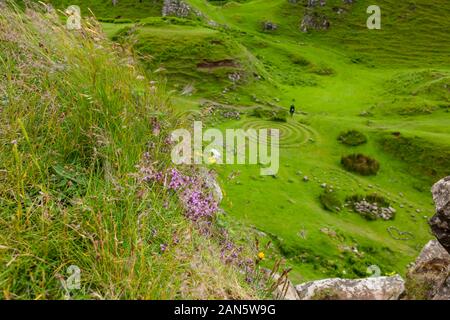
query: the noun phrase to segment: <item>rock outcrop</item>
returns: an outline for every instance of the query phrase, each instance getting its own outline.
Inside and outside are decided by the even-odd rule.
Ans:
[[[446,300],[450,300],[450,254],[442,247],[438,241],[432,240],[425,246],[413,266],[408,271],[406,282],[406,292],[405,299]]]
[[[450,253],[450,176],[443,179],[438,182],[432,187],[432,191],[433,199],[435,203],[436,207],[436,214],[431,218],[429,222],[432,230],[437,239],[444,248]]]
[[[375,277],[360,279],[347,279],[335,278],[319,280],[297,285],[296,288],[300,300],[386,300],[397,300],[405,290],[404,281],[399,275],[388,277]]]
[[[188,17],[190,15],[191,11],[191,7],[187,4],[184,2],[180,0],[164,0],[164,2],[162,12],[162,16],[167,16]]]
[[[449,300],[450,300],[450,177],[446,177],[436,183],[431,189],[436,208],[436,213],[429,221],[432,230],[437,239],[429,242],[423,249],[413,265],[409,268],[406,279],[406,286],[405,299]]]
[[[228,27],[224,25],[220,25],[214,21],[209,19],[199,10],[191,6],[187,3],[181,0],[164,0],[162,11],[162,16],[172,16],[182,18],[199,18],[206,22],[209,26],[213,27],[217,27],[221,26],[226,28]]]
[[[437,182],[431,189],[436,208],[436,214],[430,219],[429,223],[433,233],[437,239],[429,242],[423,249],[413,266],[409,268],[407,276],[405,299],[450,300],[450,176]]]
[[[263,23],[263,30],[268,31],[273,31],[278,29],[278,25],[277,24],[270,21],[266,21],[264,22]]]
[[[301,22],[300,28],[302,32],[307,32],[310,30],[328,30],[330,26],[330,23],[328,19],[325,15],[320,14],[316,12],[309,12],[304,14],[304,16]]]

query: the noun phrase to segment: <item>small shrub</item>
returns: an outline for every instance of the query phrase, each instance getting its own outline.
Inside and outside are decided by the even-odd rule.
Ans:
[[[283,109],[279,108],[281,109],[278,109],[274,110],[273,115],[271,119],[272,121],[276,121],[285,122],[287,121],[287,117],[288,113],[287,110]]]
[[[321,203],[326,210],[333,212],[339,211],[342,206],[342,205],[341,201],[337,198],[336,194],[327,190],[319,196],[319,198]]]
[[[335,71],[331,68],[327,66],[321,65],[317,66],[313,66],[310,71],[311,72],[318,75],[325,76],[331,75],[335,74]]]
[[[289,57],[292,63],[296,65],[302,66],[306,66],[310,65],[310,62],[308,60],[301,56],[296,54],[290,54]]]
[[[379,170],[380,166],[378,161],[362,154],[352,154],[347,156],[343,156],[341,159],[341,163],[347,171],[355,172],[365,176],[370,175],[376,175]]]
[[[341,133],[338,139],[341,143],[351,146],[356,146],[361,145],[367,142],[367,140],[366,136],[362,133],[356,130],[349,130],[349,131]]]
[[[288,114],[287,110],[281,108],[271,109],[267,109],[259,107],[256,107],[251,114],[251,116],[269,120],[274,121],[286,122]]]

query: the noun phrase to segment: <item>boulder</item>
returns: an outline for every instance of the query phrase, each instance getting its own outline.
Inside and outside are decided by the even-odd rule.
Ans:
[[[429,222],[432,230],[437,239],[444,248],[450,253],[450,176],[437,182],[432,188],[432,193],[436,208],[436,214],[431,218]]]
[[[404,281],[399,275],[388,277],[373,277],[361,279],[347,279],[335,278],[319,280],[297,285],[296,289],[300,300],[397,300],[404,291]]]
[[[301,22],[300,28],[302,32],[307,32],[310,30],[328,30],[330,26],[330,23],[327,17],[321,14],[319,14],[315,12],[310,12],[312,13],[306,13],[303,18]]]
[[[278,29],[278,25],[277,24],[270,21],[266,21],[264,22],[263,23],[263,29],[266,31],[273,31]]]
[[[410,299],[445,300],[450,300],[450,255],[439,242],[431,239],[423,249],[413,265],[409,268],[406,279],[406,299]]]
[[[191,10],[192,10],[190,6],[184,2],[180,0],[164,0],[162,11],[162,15],[165,16],[173,16],[180,17],[184,18],[189,16],[191,14]]]

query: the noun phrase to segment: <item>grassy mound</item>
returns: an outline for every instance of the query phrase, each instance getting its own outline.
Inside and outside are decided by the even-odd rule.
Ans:
[[[407,163],[409,167],[421,173],[422,178],[430,183],[434,182],[445,176],[450,175],[450,147],[446,144],[437,144],[436,141],[432,141],[423,137],[406,135],[382,134],[379,139],[379,143],[383,150],[395,158]]]
[[[349,171],[358,173],[362,175],[376,175],[380,167],[378,161],[362,154],[350,154],[352,155],[345,156],[341,158],[341,163],[345,169]]]
[[[125,41],[135,39],[135,47],[150,70],[163,70],[168,79],[180,86],[193,85],[196,92],[205,94],[211,91],[228,90],[241,83],[253,82],[257,73],[256,68],[251,61],[251,57],[246,50],[229,35],[220,31],[206,27],[186,19],[170,18],[172,19],[162,18],[160,19],[148,19],[141,22],[138,26],[121,30],[113,38]]]
[[[362,133],[356,130],[350,130],[339,135],[338,140],[342,143],[346,145],[352,146],[356,146],[361,145],[367,142],[367,137]]]
[[[58,299],[63,297],[97,299],[248,298],[256,296],[235,269],[222,263],[219,244],[211,237],[203,237],[187,218],[174,193],[155,184],[147,183],[141,178],[143,158],[150,159],[157,170],[167,170],[171,164],[167,147],[167,134],[176,124],[163,89],[149,81],[130,53],[105,40],[94,20],[83,21],[83,30],[71,32],[60,25],[59,17],[28,10],[26,14],[10,7],[2,9],[0,20],[0,73],[5,76],[0,84],[0,132],[0,266],[1,299]],[[80,271],[80,287],[72,290],[66,286],[72,265]]]

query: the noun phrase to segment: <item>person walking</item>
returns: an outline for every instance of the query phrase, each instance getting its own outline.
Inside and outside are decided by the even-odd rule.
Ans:
[[[289,110],[291,117],[292,118],[295,112],[295,106],[294,104],[295,100],[292,100],[292,103],[290,107],[290,112]]]

